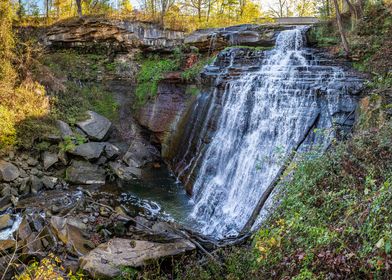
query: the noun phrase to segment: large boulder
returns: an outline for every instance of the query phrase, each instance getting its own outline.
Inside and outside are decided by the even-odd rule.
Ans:
[[[68,251],[73,254],[80,256],[86,255],[89,251],[95,247],[94,243],[86,239],[83,235],[86,231],[86,225],[80,220],[76,218],[71,217],[65,218],[57,216],[52,216],[50,222],[51,227],[55,233],[58,239],[62,241],[66,246]]]
[[[79,122],[76,124],[89,138],[90,139],[94,141],[100,141],[104,140],[106,136],[107,136],[112,125],[112,123],[105,117],[97,113],[92,111],[88,111],[87,113],[90,117],[86,120],[81,122]]]
[[[18,168],[14,165],[11,163],[7,162],[3,160],[0,160],[0,181],[10,182],[14,180],[20,176],[20,172]]]
[[[179,254],[195,249],[195,246],[190,242],[183,239],[179,239],[166,243],[162,243],[138,240],[134,240],[118,238],[114,238],[106,243],[102,244],[80,259],[80,267],[90,273],[94,277],[115,277],[119,275],[122,267],[139,267],[145,265],[148,261]]]
[[[59,158],[58,159],[58,154],[46,151],[42,154],[43,166],[46,171],[48,169],[56,163],[58,162]]]
[[[63,138],[73,136],[73,133],[71,127],[66,123],[64,121],[58,120],[57,123],[57,125],[61,134],[61,135]]]
[[[139,168],[142,167],[148,163],[151,163],[159,159],[159,152],[155,147],[148,143],[144,141],[140,140],[134,140],[130,145],[126,154],[124,155],[123,160],[125,162],[129,165],[128,166]]]
[[[135,167],[127,166],[124,164],[120,162],[110,162],[109,165],[110,168],[115,175],[121,179],[126,181],[130,181],[136,179],[141,178],[142,174],[142,173],[141,169]]]
[[[110,160],[117,158],[120,154],[121,152],[119,148],[113,144],[109,143],[105,143],[105,147],[104,152],[106,157]]]
[[[67,168],[66,173],[66,180],[72,183],[79,184],[87,184],[85,185],[94,184],[105,184],[105,170],[96,165],[90,163],[86,161],[81,161],[73,160],[71,166]]]
[[[69,151],[70,154],[81,157],[87,160],[93,160],[97,159],[101,156],[103,152],[105,147],[105,143],[95,142],[90,142],[88,143],[82,144],[75,147],[73,150]]]

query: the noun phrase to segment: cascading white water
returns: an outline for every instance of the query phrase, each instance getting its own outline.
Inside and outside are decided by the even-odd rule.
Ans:
[[[217,130],[202,155],[202,162],[193,187],[195,205],[190,217],[202,233],[218,238],[237,235],[245,225],[260,197],[276,176],[284,162],[283,158],[288,155],[301,139],[310,139],[298,150],[305,150],[305,146],[318,146],[326,149],[334,133],[304,135],[315,122],[318,130],[333,128],[333,116],[341,109],[343,102],[348,112],[354,110],[357,102],[347,93],[347,89],[344,85],[345,72],[338,66],[323,65],[314,57],[311,49],[306,48],[306,26],[280,32],[277,38],[275,48],[265,53],[265,57],[260,62],[261,67],[259,71],[245,74],[228,82],[223,95],[222,110],[217,123]],[[320,89],[324,89],[324,98],[319,97]]]

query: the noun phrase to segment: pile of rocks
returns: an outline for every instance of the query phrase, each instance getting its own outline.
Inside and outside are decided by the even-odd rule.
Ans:
[[[40,190],[67,189],[69,184],[78,185],[105,184],[108,175],[113,175],[125,180],[132,180],[142,177],[142,169],[146,164],[160,160],[159,152],[156,148],[142,139],[135,139],[125,152],[109,141],[112,128],[112,123],[106,118],[95,112],[87,111],[88,119],[77,123],[74,128],[62,121],[58,121],[60,136],[56,137],[51,137],[52,145],[45,150],[39,153],[16,152],[12,151],[0,158],[0,210],[8,207],[11,203],[16,207],[19,197],[32,193],[37,194]]]
[[[115,277],[121,273],[121,267],[127,266],[138,267],[145,265],[151,260],[179,254],[195,249],[195,245],[183,236],[175,226],[165,222],[148,220],[142,216],[143,209],[130,209],[129,206],[120,205],[113,195],[96,192],[87,192],[81,189],[76,191],[59,191],[55,190],[45,192],[39,197],[35,196],[21,200],[16,210],[19,214],[14,214],[15,211],[0,215],[0,251],[4,255],[15,253],[15,257],[22,261],[34,257],[40,259],[46,256],[50,252],[59,257],[66,268],[75,271],[82,268],[94,277]],[[0,258],[0,271],[4,271],[9,258]]]

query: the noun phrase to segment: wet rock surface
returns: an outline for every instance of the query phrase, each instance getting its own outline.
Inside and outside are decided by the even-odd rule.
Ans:
[[[151,163],[158,160],[160,158],[160,154],[158,150],[153,146],[147,142],[143,141],[133,141],[130,145],[127,152],[123,157],[123,161],[129,165],[127,166],[139,168],[144,166],[148,163]]]

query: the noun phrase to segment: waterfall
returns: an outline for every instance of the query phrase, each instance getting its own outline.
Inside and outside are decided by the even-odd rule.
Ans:
[[[274,179],[284,163],[284,159],[300,141],[299,151],[306,151],[316,147],[321,150],[325,150],[336,133],[334,127],[345,119],[356,108],[356,99],[351,95],[354,87],[357,91],[360,86],[359,79],[353,83],[346,82],[346,72],[342,67],[334,65],[329,61],[318,57],[314,50],[306,47],[306,35],[307,27],[298,27],[290,30],[281,31],[277,36],[275,49],[265,51],[258,62],[258,70],[252,72],[247,71],[229,79],[224,87],[215,130],[205,149],[198,149],[183,171],[190,170],[194,160],[200,158],[200,165],[193,186],[194,207],[190,216],[192,223],[204,234],[219,238],[238,235],[248,220],[262,194]],[[209,111],[214,111],[217,105],[212,102]],[[315,126],[308,135],[304,135],[311,125]],[[225,73],[234,65],[231,61]]]

